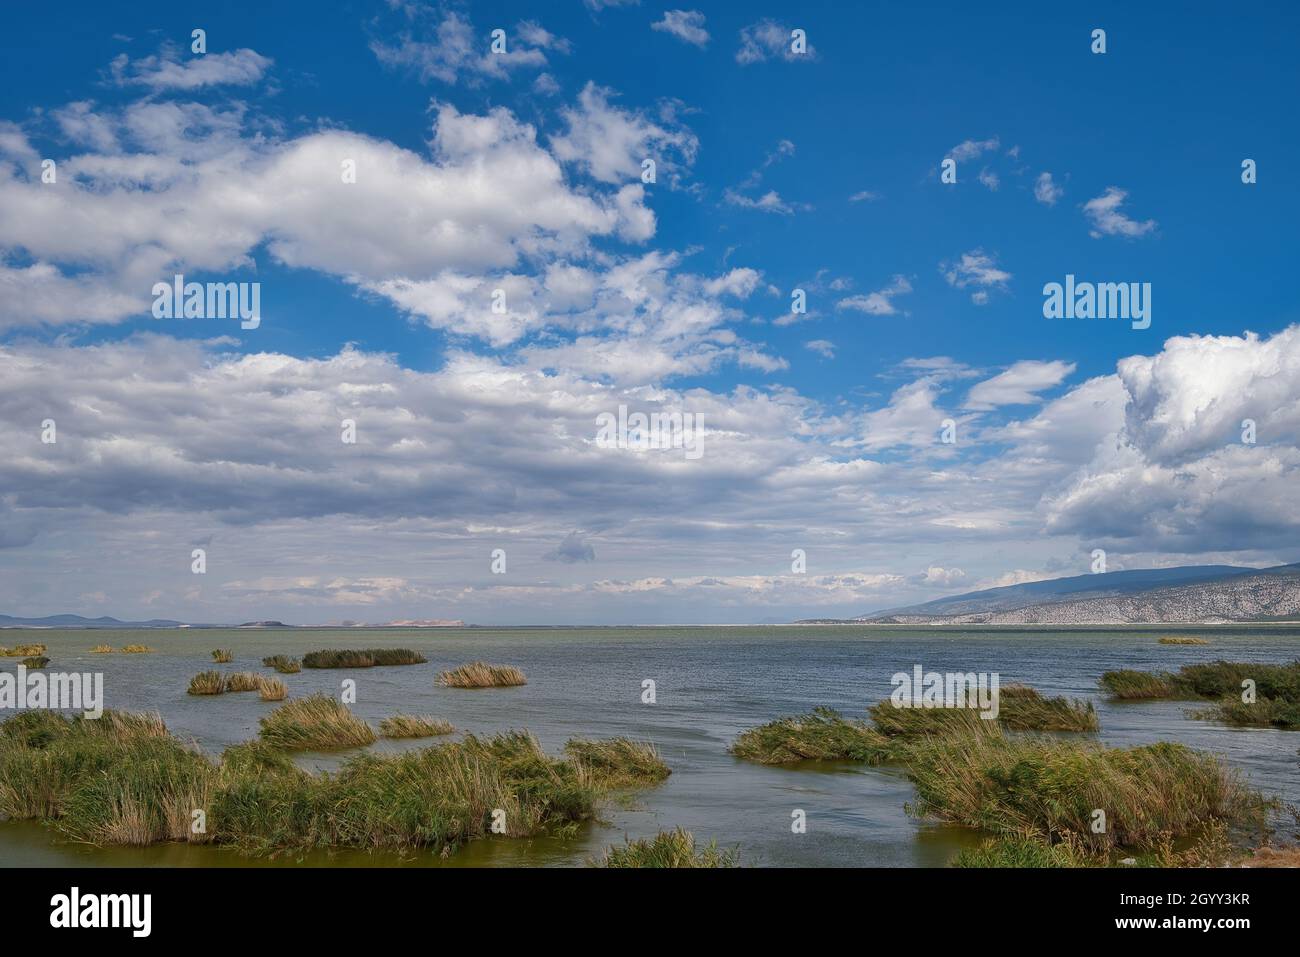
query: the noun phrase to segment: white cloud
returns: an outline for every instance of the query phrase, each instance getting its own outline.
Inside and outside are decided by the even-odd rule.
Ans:
[[[1034,195],[1037,202],[1050,206],[1054,206],[1064,193],[1064,189],[1053,182],[1053,178],[1050,172],[1045,171],[1040,173],[1035,183]]]
[[[947,156],[959,162],[977,158],[986,152],[998,149],[1000,144],[999,138],[995,136],[985,140],[966,140],[949,150]]]
[[[514,71],[525,69],[542,69],[548,65],[547,51],[568,53],[570,44],[531,21],[519,22],[513,31],[507,31],[505,52],[493,53],[488,32],[478,33],[468,18],[455,11],[447,11],[436,24],[428,25],[422,11],[417,17],[419,30],[403,29],[392,39],[374,38],[369,48],[383,65],[411,71],[422,83],[433,79],[453,85],[463,80],[470,85],[477,85],[488,79],[505,80]]]
[[[1138,238],[1155,230],[1157,223],[1152,218],[1142,222],[1135,221],[1120,210],[1127,197],[1127,192],[1117,187],[1111,186],[1106,189],[1103,194],[1086,202],[1083,207],[1084,213],[1091,224],[1090,235],[1094,238],[1105,236],[1121,236],[1127,238]]]
[[[853,203],[877,201],[880,197],[879,194],[868,190],[863,190],[854,194],[849,197],[849,201]]]
[[[704,27],[705,17],[702,12],[691,10],[669,10],[664,13],[663,19],[651,24],[652,29],[670,34],[687,43],[703,49],[711,38]]]
[[[735,56],[736,62],[745,65],[762,62],[771,59],[781,59],[788,62],[816,59],[816,52],[810,41],[803,54],[795,53],[792,47],[793,42],[791,29],[771,19],[766,18],[743,28],[740,32],[740,46]]]
[[[1037,404],[1040,400],[1037,393],[1057,386],[1075,370],[1075,365],[1061,360],[1044,361],[1034,360],[1023,360],[1015,363],[1003,372],[972,387],[965,402],[966,409],[989,410],[1000,406],[1022,404]]]
[[[971,298],[978,306],[988,303],[990,289],[1005,291],[1012,275],[997,265],[995,257],[980,249],[975,249],[962,254],[959,260],[954,263],[942,263],[940,269],[949,285],[961,289],[975,287]]]
[[[991,191],[997,191],[1000,185],[1000,179],[996,173],[984,167],[979,173],[977,177],[979,182]]]
[[[895,275],[889,284],[881,289],[865,295],[857,295],[840,299],[836,304],[836,309],[857,311],[876,316],[897,314],[898,310],[893,301],[895,297],[912,292],[912,286],[905,276]]]
[[[246,48],[229,52],[194,55],[182,61],[174,49],[169,48],[157,55],[132,60],[127,54],[120,54],[110,63],[110,71],[113,81],[120,86],[144,86],[155,92],[168,90],[191,91],[206,87],[226,84],[248,86],[259,82],[273,63],[271,59]]]
[[[835,347],[832,341],[821,339],[805,341],[805,348],[829,359],[834,358],[835,352]]]
[[[678,179],[694,161],[698,148],[698,139],[690,130],[680,126],[670,127],[659,125],[641,113],[620,109],[609,102],[612,91],[589,82],[580,93],[576,107],[564,108],[560,113],[567,126],[565,134],[550,138],[554,155],[563,162],[576,165],[597,180],[606,183],[640,182],[643,161],[648,158],[656,161],[656,176],[670,176]]]

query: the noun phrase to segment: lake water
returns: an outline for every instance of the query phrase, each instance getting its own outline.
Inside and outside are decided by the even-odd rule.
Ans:
[[[1230,728],[1186,717],[1189,702],[1109,703],[1097,693],[1097,677],[1108,668],[1174,669],[1183,664],[1218,659],[1280,663],[1300,658],[1300,628],[1292,626],[1183,629],[1211,640],[1209,646],[1169,646],[1156,643],[1170,628],[1041,630],[773,626],[549,629],[184,629],[160,631],[2,630],[0,644],[46,643],[52,671],[102,671],[107,708],[160,711],[172,731],[212,752],[256,735],[258,718],[276,706],[248,693],[199,698],[185,694],[190,676],[209,668],[262,671],[262,656],[324,648],[411,647],[430,659],[425,665],[341,670],[309,670],[282,677],[293,697],[320,690],[337,696],[343,678],[357,681],[356,713],[373,723],[397,711],[446,717],[460,729],[484,734],[512,728],[532,730],[547,749],[557,752],[568,738],[626,736],[653,742],[674,772],[664,785],[638,792],[630,806],[613,805],[574,840],[476,840],[445,861],[430,853],[319,852],[267,860],[210,847],[171,845],[139,849],[101,849],[61,843],[46,828],[26,822],[0,823],[0,865],[325,865],[489,866],[581,864],[610,844],[680,826],[739,851],[742,864],[756,866],[943,866],[960,848],[978,843],[980,835],[916,820],[904,810],[914,791],[898,769],[839,764],[768,768],[733,759],[726,748],[741,730],[825,704],[854,717],[890,694],[890,676],[920,663],[927,671],[998,672],[1001,682],[1024,681],[1046,694],[1088,698],[1098,707],[1102,742],[1119,747],[1170,739],[1219,754],[1263,791],[1300,805],[1300,732]],[[477,659],[521,667],[530,682],[521,688],[479,690],[447,689],[433,684],[438,671]],[[90,654],[90,647],[148,643],[152,654]],[[323,770],[338,766],[338,755],[305,755],[303,763]],[[218,647],[235,651],[234,664],[213,666],[209,652]],[[791,811],[807,811],[807,834],[791,834]],[[657,704],[641,704],[643,679],[656,682]],[[424,746],[445,738],[379,743],[376,748]],[[19,659],[8,658],[0,666],[13,671]]]

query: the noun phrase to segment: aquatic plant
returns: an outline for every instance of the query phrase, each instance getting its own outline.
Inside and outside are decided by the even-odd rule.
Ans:
[[[527,683],[524,673],[516,667],[490,664],[481,661],[477,661],[437,674],[436,683],[446,687],[469,688],[481,688],[519,686]]]
[[[284,682],[277,678],[264,676],[258,676],[258,689],[261,700],[266,701],[281,701],[287,696],[287,687]]]
[[[112,653],[113,649],[111,645],[107,644],[99,644],[90,649],[91,653],[96,653],[101,654]]]
[[[1167,673],[1150,673],[1129,669],[1121,669],[1104,672],[1099,680],[1099,685],[1113,698],[1123,700],[1149,700],[1194,697],[1185,689],[1178,686],[1175,677]]]
[[[44,644],[36,643],[18,645],[11,649],[6,647],[0,646],[0,656],[9,657],[33,657],[43,655],[47,648]]]
[[[1117,847],[1156,848],[1164,840],[1192,834],[1212,819],[1240,821],[1258,818],[1265,805],[1262,797],[1247,788],[1212,756],[1169,742],[1126,749],[1106,748],[1091,742],[1036,736],[1006,736],[992,726],[977,733],[927,736],[903,741],[899,755],[919,795],[914,813],[1011,837],[1032,837],[1051,842],[1067,835],[1087,852],[1103,852]],[[1092,831],[1095,809],[1106,811],[1106,828],[1100,834]]]
[[[970,729],[972,721],[995,721],[1005,729],[1020,731],[1096,731],[1100,727],[1092,703],[1060,697],[1045,698],[1037,690],[1025,685],[1007,684],[999,690],[997,719],[982,717],[979,710],[971,708],[898,708],[888,699],[868,709],[874,723],[881,733],[891,737],[945,733]]]
[[[1210,708],[1192,712],[1192,717],[1202,720],[1216,720],[1230,725],[1242,727],[1270,727],[1282,730],[1300,730],[1300,701],[1290,701],[1260,696],[1253,702],[1244,702],[1239,698],[1226,698]]]
[[[34,656],[25,658],[21,662],[22,665],[29,669],[42,669],[49,665],[50,659],[45,656]]]
[[[228,675],[225,690],[229,692],[238,692],[259,691],[263,679],[261,675],[251,672],[236,672]]]
[[[1088,866],[1089,858],[1079,856],[1069,843],[1050,844],[1034,838],[1011,837],[990,839],[977,848],[961,850],[950,864],[956,868],[1062,868]]]
[[[301,665],[298,659],[283,655],[275,655],[261,659],[263,666],[274,668],[278,673],[287,674],[299,673],[301,669]]]
[[[847,719],[833,709],[820,707],[808,714],[780,719],[742,733],[728,750],[736,757],[764,764],[783,764],[806,760],[847,760],[878,764],[890,758],[890,741],[883,735],[863,722]]]
[[[359,650],[337,649],[329,649],[309,652],[302,657],[301,666],[308,668],[348,668],[399,665],[409,665],[425,663],[427,659],[417,652],[409,649],[367,649]]]
[[[285,703],[260,719],[260,736],[267,744],[287,750],[333,750],[364,746],[373,743],[376,739],[374,732],[367,723],[358,718],[344,705],[328,695],[317,693]]]
[[[205,671],[196,675],[190,680],[187,693],[194,695],[216,695],[224,693],[227,689],[226,682],[226,677],[222,672],[214,671]]]
[[[212,659],[214,663],[231,663],[234,659],[233,650],[222,650],[218,649],[211,652]]]
[[[586,770],[595,785],[608,789],[620,789],[644,786],[664,780],[672,773],[651,743],[633,741],[625,737],[601,740],[571,739],[565,745],[565,754]]]
[[[381,736],[389,738],[414,738],[438,736],[450,734],[455,731],[455,726],[450,721],[424,716],[399,714],[382,719],[379,726]]]
[[[1190,637],[1166,636],[1158,639],[1158,643],[1164,645],[1207,645],[1211,642],[1205,639],[1197,637]]]
[[[626,841],[623,845],[608,848],[601,859],[589,861],[593,866],[617,868],[727,868],[736,866],[737,856],[736,852],[719,849],[715,841],[697,847],[693,833],[680,828],[669,831],[661,831],[653,837]]]
[[[130,644],[121,648],[120,651],[127,654],[148,653],[152,653],[155,649],[142,644]]]

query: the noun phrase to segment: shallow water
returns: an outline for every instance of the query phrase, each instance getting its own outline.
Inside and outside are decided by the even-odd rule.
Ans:
[[[1300,628],[1292,626],[1174,629],[999,630],[842,626],[569,629],[184,629],[160,631],[0,630],[0,645],[46,643],[52,671],[101,671],[110,709],[161,711],[170,729],[213,752],[256,735],[258,718],[276,706],[248,693],[199,698],[185,694],[190,676],[208,668],[263,671],[261,657],[278,653],[296,656],[316,648],[411,647],[430,659],[426,665],[342,670],[310,670],[283,676],[292,697],[319,690],[338,695],[343,678],[357,681],[356,713],[374,723],[398,711],[443,717],[474,733],[527,727],[553,752],[571,737],[629,736],[654,742],[674,772],[664,785],[637,793],[630,807],[613,806],[572,840],[493,839],[473,842],[452,856],[354,852],[260,859],[209,847],[170,845],[139,849],[100,849],[58,842],[47,829],[25,822],[0,823],[0,865],[275,866],[298,863],[333,865],[489,866],[580,864],[610,844],[677,826],[739,850],[742,864],[759,866],[941,866],[980,836],[916,820],[904,811],[914,792],[898,769],[839,764],[768,768],[733,759],[725,749],[739,732],[774,718],[828,705],[853,716],[890,694],[890,676],[920,663],[927,671],[998,672],[1001,682],[1023,681],[1046,693],[1088,698],[1098,707],[1103,743],[1125,746],[1169,739],[1218,753],[1263,791],[1300,805],[1300,732],[1234,729],[1186,717],[1189,702],[1108,703],[1097,693],[1097,676],[1112,668],[1165,669],[1218,658],[1277,663],[1300,659]],[[439,688],[432,681],[438,671],[477,659],[519,666],[530,679],[524,687],[480,690]],[[115,647],[142,642],[157,650],[149,654],[90,654],[101,641]],[[1206,636],[1209,646],[1159,646],[1157,636],[1178,633]],[[305,755],[304,763],[324,770],[338,765],[338,755]],[[791,811],[807,811],[807,834],[791,834]],[[642,680],[656,681],[657,703],[641,704]],[[233,664],[211,665],[213,648],[234,649]],[[443,739],[377,744],[378,748],[423,746]],[[0,659],[0,668],[13,670],[19,659]]]

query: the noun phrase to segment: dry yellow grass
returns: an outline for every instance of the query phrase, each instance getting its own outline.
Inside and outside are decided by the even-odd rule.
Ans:
[[[228,676],[225,690],[229,692],[243,692],[260,690],[262,680],[262,676],[252,672],[236,672]]]
[[[281,701],[287,696],[287,687],[284,682],[275,677],[259,676],[258,690],[262,701]]]
[[[388,738],[416,738],[446,735],[455,732],[455,727],[451,722],[426,716],[399,714],[381,720],[379,727],[381,735]]]
[[[437,683],[446,687],[475,688],[504,687],[526,685],[526,678],[522,671],[511,666],[496,665],[478,661],[447,671],[441,672],[437,677]]]
[[[11,657],[30,657],[43,655],[47,648],[44,644],[36,643],[19,645],[11,649],[0,646],[0,656]]]
[[[151,653],[154,649],[141,644],[133,644],[124,646],[120,649],[122,653],[130,654],[139,653]]]
[[[112,646],[108,644],[100,644],[95,646],[91,649],[91,653],[106,654],[114,652]]]

